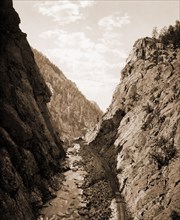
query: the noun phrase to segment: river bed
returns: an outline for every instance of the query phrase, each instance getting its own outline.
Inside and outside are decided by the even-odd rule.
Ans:
[[[41,210],[39,220],[61,220],[65,219],[68,220],[82,219],[78,212],[78,208],[86,207],[86,203],[84,200],[83,195],[83,191],[81,188],[82,183],[83,185],[84,177],[88,174],[84,170],[81,161],[82,161],[82,157],[78,155],[78,153],[80,149],[80,145],[79,144],[75,144],[67,150],[67,161],[70,167],[70,170],[69,170],[64,173],[65,179],[62,184],[62,186],[60,190],[55,193],[57,197],[49,201],[45,204],[43,209]]]
[[[39,220],[86,220],[84,219],[99,220],[103,219],[106,220],[117,220],[121,219],[118,213],[119,211],[119,205],[116,200],[112,193],[112,177],[111,180],[111,185],[109,180],[111,175],[104,162],[91,150],[87,147],[82,147],[77,143],[72,145],[67,151],[67,162],[70,169],[64,173],[64,180],[60,189],[56,193],[56,198],[53,199],[47,202],[41,210]],[[107,171],[109,175],[107,179]]]

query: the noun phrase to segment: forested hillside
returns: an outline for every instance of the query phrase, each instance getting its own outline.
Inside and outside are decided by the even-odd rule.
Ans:
[[[40,71],[44,78],[52,93],[51,101],[48,106],[51,115],[55,124],[58,129],[60,134],[66,139],[71,139],[85,134],[87,129],[93,127],[97,123],[99,119],[102,115],[102,111],[100,109],[97,104],[86,99],[84,95],[81,93],[73,82],[66,78],[62,71],[56,66],[47,58],[41,53],[34,49],[33,50],[36,62],[40,70]]]

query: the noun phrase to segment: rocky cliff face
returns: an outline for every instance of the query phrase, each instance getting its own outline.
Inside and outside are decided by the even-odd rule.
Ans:
[[[119,190],[124,198],[130,219],[140,220],[141,219],[145,220],[180,219],[180,194],[179,185],[180,181],[179,164],[180,136],[180,103],[179,99],[180,93],[179,89],[180,79],[180,48],[173,49],[172,44],[165,48],[163,44],[155,39],[149,38],[145,38],[137,41],[134,46],[126,65],[121,74],[121,81],[114,93],[113,99],[108,111],[104,116],[102,121],[99,125],[95,139],[89,145],[95,148],[109,161],[113,171],[116,173],[119,185]]]
[[[81,93],[73,82],[67,79],[61,70],[53,64],[44,56],[36,50],[34,48],[33,52],[34,52],[36,62],[44,78],[52,93],[52,96],[48,107],[51,114],[54,122],[59,131],[59,132],[64,139],[71,139],[85,134],[89,128],[94,127],[98,120],[102,116],[102,112],[96,103],[91,102],[87,100],[83,94]]]
[[[0,94],[0,215],[2,220],[8,220],[35,219],[35,214],[39,206],[47,199],[51,198],[52,194],[52,178],[54,174],[60,170],[59,162],[64,156],[64,151],[60,140],[53,128],[46,105],[50,100],[50,92],[43,79],[35,62],[33,54],[29,45],[26,39],[26,35],[19,29],[20,20],[13,8],[11,0],[4,0],[0,2]]]

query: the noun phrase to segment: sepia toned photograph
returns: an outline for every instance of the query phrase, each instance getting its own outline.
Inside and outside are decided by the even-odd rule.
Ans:
[[[180,0],[0,0],[0,220],[180,220]]]

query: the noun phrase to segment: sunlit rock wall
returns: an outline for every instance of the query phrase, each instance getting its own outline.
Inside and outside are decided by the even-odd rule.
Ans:
[[[116,171],[119,184],[119,190],[122,194],[126,203],[128,213],[131,218],[137,220],[147,220],[178,219],[180,212],[180,192],[179,188],[180,178],[179,164],[180,136],[180,103],[179,98],[180,92],[179,88],[180,82],[180,48],[165,47],[155,39],[145,38],[137,41],[134,46],[133,50],[128,59],[127,64],[121,73],[121,81],[115,90],[112,103],[104,117],[98,134],[91,145],[97,148],[100,153],[113,165],[115,160],[115,166],[111,167]],[[104,134],[100,135],[101,131],[106,130],[103,125],[104,121],[113,120],[116,112],[120,110],[124,111],[124,116],[120,115],[118,128],[113,127],[108,131],[109,135],[113,131],[115,132],[107,138],[113,142],[106,144],[104,140]],[[112,151],[114,155],[112,160]]]

